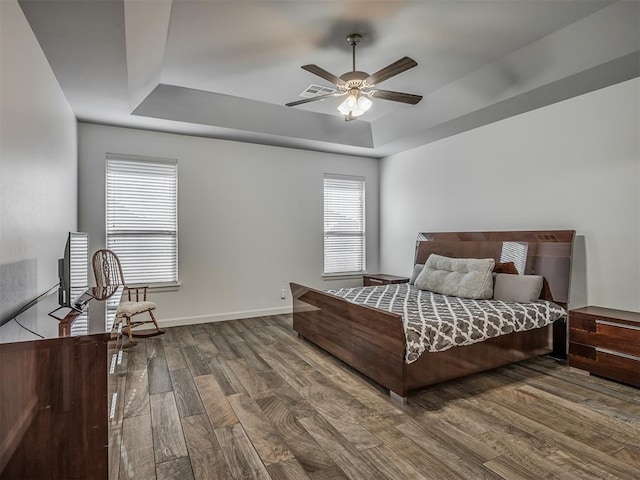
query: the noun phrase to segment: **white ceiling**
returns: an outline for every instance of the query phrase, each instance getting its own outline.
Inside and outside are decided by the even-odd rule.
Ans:
[[[78,119],[84,121],[377,157],[380,157],[639,75],[640,23],[639,3],[586,0],[354,1],[290,0],[286,1],[100,0],[20,0],[20,4]],[[406,55],[416,59],[418,66],[384,82],[381,88],[425,96],[416,107],[374,98],[374,107],[357,121],[345,123],[336,108],[341,99],[329,99],[291,108],[284,107],[311,84],[330,87],[330,83],[299,68],[311,62],[337,75],[351,70],[351,49],[345,37],[354,32],[364,36],[357,50],[357,68],[371,73]]]

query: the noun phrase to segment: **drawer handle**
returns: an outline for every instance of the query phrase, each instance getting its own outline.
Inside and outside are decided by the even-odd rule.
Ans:
[[[113,420],[115,416],[118,392],[114,392],[112,396],[111,407],[110,409],[109,420]]]
[[[620,352],[607,349],[603,348],[596,347],[596,351],[628,359],[640,362],[640,357]]]
[[[116,363],[118,355],[117,354],[113,354],[112,356],[110,368],[109,372],[110,374],[114,374],[116,366]]]
[[[374,283],[383,283],[383,281],[378,279],[368,278],[369,282]]]
[[[620,328],[624,328],[634,330],[639,330],[640,332],[640,327],[636,326],[618,323],[608,321],[604,320],[596,320],[596,324],[611,326],[612,326]]]

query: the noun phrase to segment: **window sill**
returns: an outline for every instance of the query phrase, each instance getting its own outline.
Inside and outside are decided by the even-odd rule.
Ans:
[[[327,274],[323,274],[323,280],[331,280],[354,279],[361,279],[367,272],[352,272],[350,273],[341,273]]]
[[[129,285],[130,288],[136,288],[137,286],[142,287],[147,286],[149,292],[155,292],[159,293],[166,292],[179,291],[180,289],[181,283],[172,283],[170,284],[149,284]]]

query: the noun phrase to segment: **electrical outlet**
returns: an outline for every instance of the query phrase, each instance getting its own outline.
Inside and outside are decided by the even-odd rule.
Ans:
[[[284,288],[281,288],[281,297],[279,298],[283,299],[286,299],[286,288],[282,287]]]

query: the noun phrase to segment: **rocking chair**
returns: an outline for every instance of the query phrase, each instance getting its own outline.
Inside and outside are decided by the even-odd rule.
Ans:
[[[152,311],[157,307],[156,303],[147,300],[147,286],[130,287],[126,285],[119,259],[113,251],[108,249],[102,249],[95,252],[92,258],[92,262],[97,288],[122,285],[127,296],[127,300],[121,301],[116,313],[116,318],[127,322],[124,331],[129,336],[129,345],[135,345],[134,337],[147,337],[159,335],[165,333],[159,327]],[[146,334],[133,334],[133,328],[152,322],[157,331]],[[150,315],[150,319],[132,321],[132,317],[146,312]]]

